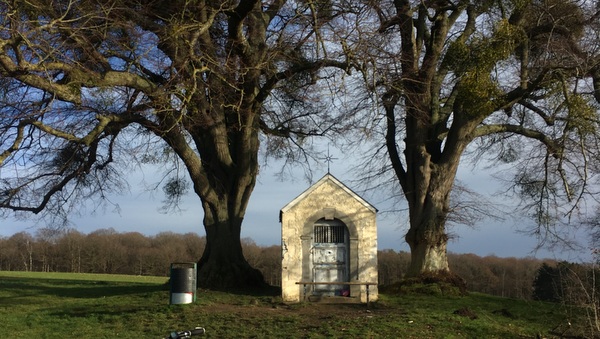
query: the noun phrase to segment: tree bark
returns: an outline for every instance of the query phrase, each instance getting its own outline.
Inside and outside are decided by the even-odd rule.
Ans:
[[[260,271],[250,266],[243,255],[240,237],[242,218],[233,218],[229,220],[216,220],[209,216],[204,218],[204,224],[206,232],[207,242],[204,252],[198,263],[198,286],[217,290],[244,287],[266,287],[264,279]]]
[[[449,238],[446,233],[446,222],[449,209],[449,199],[455,175],[457,164],[450,166],[443,166],[430,164],[426,166],[418,166],[415,170],[419,172],[418,176],[427,180],[420,179],[421,192],[414,191],[406,195],[411,197],[409,202],[410,226],[405,238],[411,249],[411,261],[407,276],[412,277],[425,273],[449,273],[447,254],[447,243]]]
[[[410,278],[426,272],[448,272],[449,270],[447,255],[447,247],[448,237],[445,231],[445,221],[443,216],[433,211],[439,209],[439,206],[430,206],[427,210],[413,222],[411,217],[411,225],[405,237],[405,239],[409,245],[411,250],[411,262],[407,274]]]

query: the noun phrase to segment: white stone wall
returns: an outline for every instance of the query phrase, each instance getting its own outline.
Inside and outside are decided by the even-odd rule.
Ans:
[[[335,218],[345,223],[349,230],[350,238],[349,252],[350,256],[350,282],[377,282],[377,244],[376,211],[372,206],[351,191],[332,176],[327,175],[297,198],[282,209],[281,217],[282,229],[282,297],[285,302],[296,302],[301,300],[303,287],[295,283],[303,281],[303,269],[305,278],[311,273],[306,271],[310,264],[305,262],[310,257],[307,252],[310,248],[307,244],[312,243],[313,226],[316,221],[322,218],[330,219]],[[362,286],[353,286],[351,294],[356,297],[359,292],[360,301],[366,302],[366,287]],[[377,300],[377,286],[370,286],[369,301]]]

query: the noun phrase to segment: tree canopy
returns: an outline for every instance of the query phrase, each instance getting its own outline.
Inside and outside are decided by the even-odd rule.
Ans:
[[[468,1],[404,1],[370,2],[370,16],[378,28],[362,32],[360,58],[363,62],[364,88],[377,105],[381,123],[380,138],[385,141],[385,152],[378,146],[379,158],[385,153],[388,163],[384,168],[370,167],[373,173],[387,172],[392,174],[408,204],[410,228],[405,236],[412,252],[411,275],[448,271],[446,248],[448,240],[446,225],[453,212],[450,196],[455,184],[457,170],[466,153],[508,170],[502,173],[507,193],[513,193],[522,199],[524,211],[539,225],[532,231],[542,240],[559,235],[556,226],[567,222],[594,202],[594,188],[597,182],[599,148],[598,104],[600,100],[599,9],[589,1],[536,0]]]
[[[107,193],[124,187],[123,169],[134,163],[166,164],[164,192],[173,203],[190,187],[201,199],[207,240],[206,249],[200,261],[200,283],[210,287],[259,285],[263,278],[244,261],[240,244],[240,228],[259,168],[258,157],[261,132],[268,149],[286,155],[294,151],[286,148],[311,135],[320,135],[335,126],[336,114],[316,114],[319,103],[311,87],[330,73],[321,70],[328,67],[345,71],[349,66],[335,37],[345,32],[344,23],[350,13],[342,11],[346,4],[277,0],[265,2],[253,0],[227,1],[121,1],[70,0],[58,1],[35,0],[26,2],[0,1],[0,78],[1,82],[0,153],[0,206],[6,211],[44,213],[62,217],[85,199],[106,197]]]

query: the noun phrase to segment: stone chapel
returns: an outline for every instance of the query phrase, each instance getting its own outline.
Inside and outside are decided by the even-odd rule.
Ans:
[[[281,209],[280,214],[282,241],[282,297],[284,302],[297,302],[303,300],[320,300],[324,299],[351,300],[363,303],[376,300],[378,292],[376,208],[355,193],[332,175],[328,173],[313,185]]]

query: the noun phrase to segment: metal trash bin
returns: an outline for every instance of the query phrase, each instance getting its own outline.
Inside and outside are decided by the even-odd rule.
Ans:
[[[196,301],[196,297],[197,283],[196,284],[197,267],[197,263],[172,263],[170,269],[170,304],[188,304]]]

